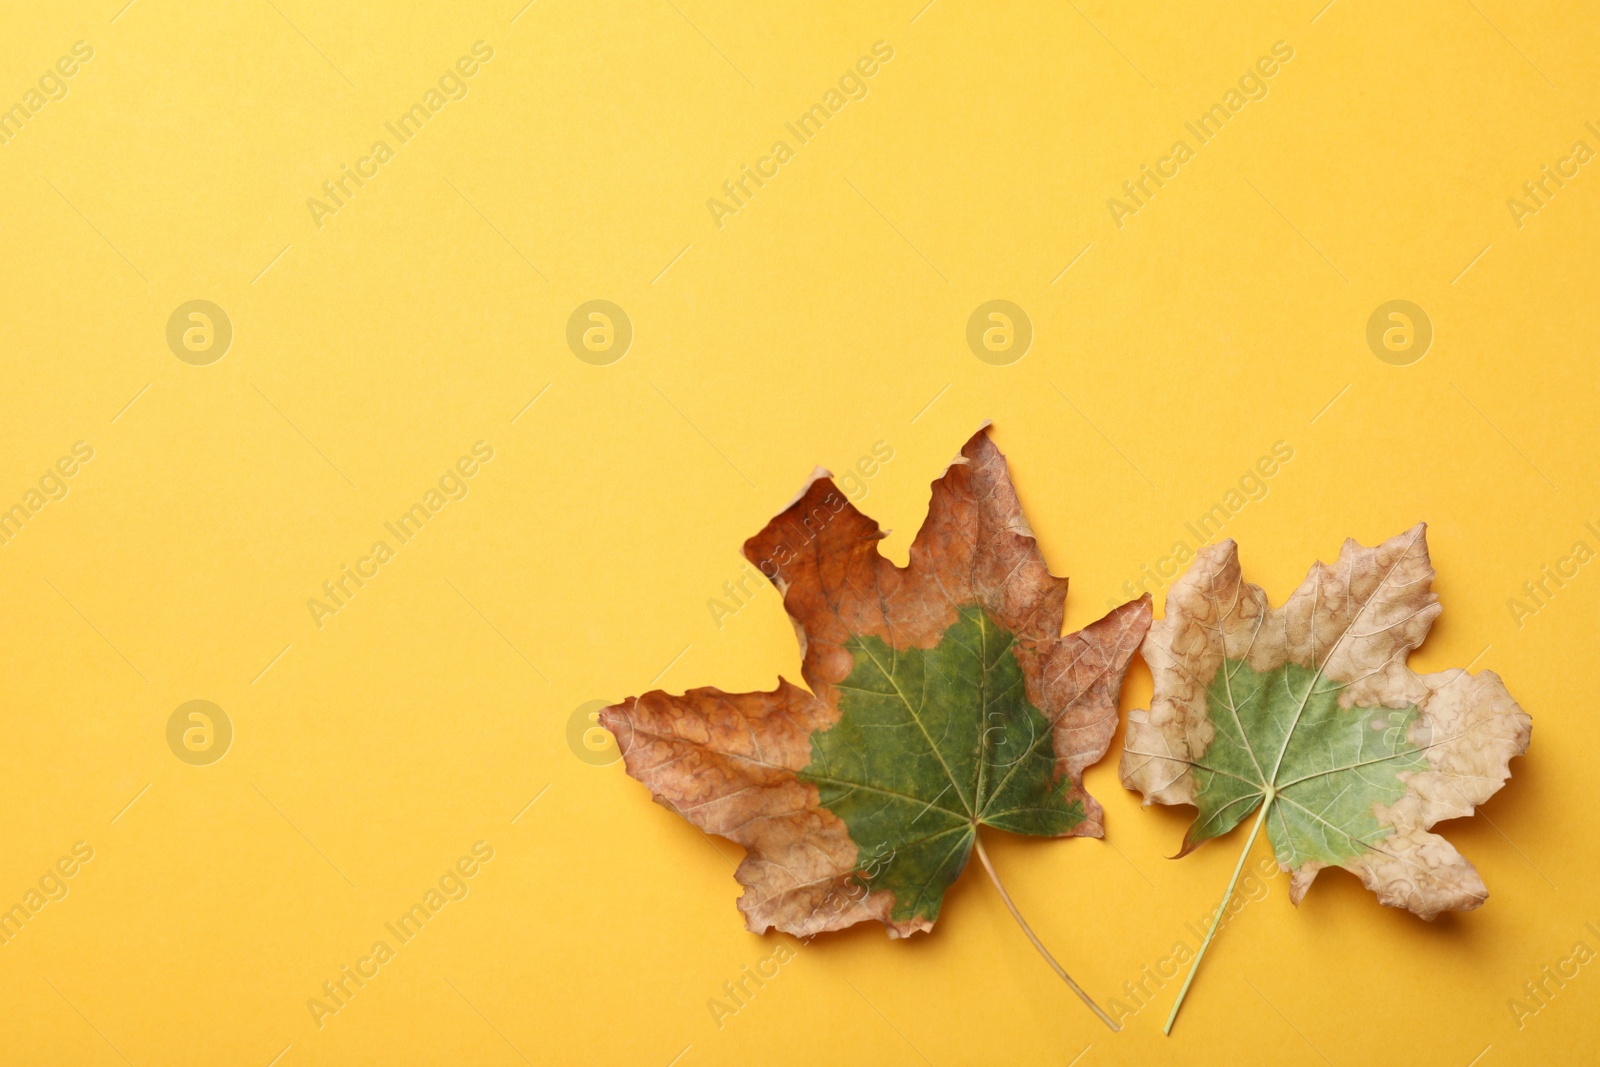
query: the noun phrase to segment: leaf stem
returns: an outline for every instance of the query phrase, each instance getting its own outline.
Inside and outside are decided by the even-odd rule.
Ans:
[[[1201,961],[1217,930],[1231,900],[1245,862],[1261,829],[1269,809],[1277,793],[1269,788],[1244,848],[1241,852],[1226,891],[1218,907],[1206,936],[1198,952],[1187,977],[1177,996],[1163,1029],[1164,1034],[1169,1035],[1179,1010],[1193,982]]]
[[[1018,910],[1000,879],[983,846],[980,835],[975,827],[974,836],[976,852],[989,877],[1012,916],[1040,954],[1058,975],[1095,1013],[1113,1032],[1118,1032],[1121,1028],[1071,977],[1051,954],[1034,932]]]

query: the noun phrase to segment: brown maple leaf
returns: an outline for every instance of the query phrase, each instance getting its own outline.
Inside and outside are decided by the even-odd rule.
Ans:
[[[1033,836],[1103,836],[1100,805],[1081,789],[1082,770],[1102,757],[1115,730],[1122,674],[1150,623],[1149,596],[1124,605],[1076,633],[1061,636],[1067,581],[1050,574],[1020,507],[1004,458],[983,429],[933,486],[928,513],[903,569],[879,554],[883,532],[818,471],[794,503],[745,544],[745,554],[779,589],[800,641],[806,690],[781,679],[773,692],[734,694],[707,687],[676,696],[658,690],[604,709],[600,720],[618,739],[627,771],[669,807],[703,830],[729,838],[747,849],[735,877],[746,888],[739,905],[752,932],[777,929],[803,937],[876,919],[895,937],[932,929],[947,887],[960,875],[973,848],[994,877],[977,830],[982,825]],[[1005,901],[1041,952],[1050,958],[1000,888]]]

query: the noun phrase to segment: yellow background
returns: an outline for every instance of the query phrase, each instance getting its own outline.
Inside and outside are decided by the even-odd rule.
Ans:
[[[80,439],[96,454],[0,553],[0,904],[10,907],[80,839],[96,854],[0,954],[0,1059],[8,1064],[713,1063],[962,1063],[1579,1062],[1594,1054],[1600,975],[1592,963],[1518,1028],[1507,1003],[1600,921],[1591,761],[1600,565],[1591,564],[1519,627],[1506,602],[1600,523],[1594,435],[1600,174],[1592,161],[1519,229],[1505,202],[1600,124],[1596,5],[1476,0],[1212,5],[899,3],[505,0],[383,6],[107,0],[9,7],[0,41],[0,104],[18,100],[80,39],[95,55],[1,152],[0,507],[16,503]],[[1326,872],[1297,911],[1281,876],[1220,935],[1170,1040],[1159,1033],[1175,982],[1112,1036],[1046,971],[975,867],[953,889],[936,932],[904,944],[865,927],[809,944],[720,1029],[706,1003],[780,943],[742,930],[730,843],[706,839],[567,736],[576,708],[652,687],[764,688],[799,671],[792,631],[770,587],[717,626],[707,603],[741,574],[740,548],[820,464],[842,473],[882,440],[895,450],[859,500],[902,561],[934,479],[981,420],[991,419],[1053,570],[1072,576],[1068,626],[1090,622],[1279,440],[1296,456],[1229,524],[1250,575],[1279,600],[1348,534],[1369,544],[1427,519],[1445,613],[1412,666],[1493,668],[1535,720],[1533,747],[1482,816],[1443,827],[1491,886],[1486,907],[1430,925],[1381,907],[1347,874]],[[1187,812],[1142,810],[1114,775],[1119,741],[1086,782],[1107,807],[1108,842],[986,838],[1016,900],[1078,980],[1106,1002],[1217,902],[1242,834],[1173,863]],[[496,849],[469,887],[320,1029],[306,1005],[479,839]],[[340,613],[316,625],[306,604],[479,439],[496,456]],[[1279,40],[1295,57],[1120,230],[1105,205]],[[306,205],[480,39],[494,59],[320,229]],[[993,367],[966,348],[967,316],[994,297],[1026,308],[1036,337],[1019,363]],[[1397,297],[1424,307],[1437,335],[1420,363],[1389,366],[1364,341],[1371,311]],[[620,362],[582,363],[564,343],[568,314],[593,297],[623,306],[636,334]],[[167,718],[191,698],[222,706],[236,734],[221,762],[191,767],[167,748]],[[167,349],[167,317],[193,298],[224,307],[235,338],[221,361],[192,367]],[[895,55],[809,145],[784,130],[880,39]],[[719,229],[705,201],[783,138],[796,157]],[[1136,660],[1123,707],[1147,701],[1150,675]]]

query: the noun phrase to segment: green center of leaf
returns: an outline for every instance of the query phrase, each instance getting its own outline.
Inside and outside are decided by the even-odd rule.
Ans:
[[[1378,822],[1376,806],[1396,803],[1407,791],[1400,774],[1428,767],[1423,751],[1408,736],[1419,714],[1415,706],[1397,710],[1379,707],[1339,708],[1338,695],[1343,685],[1293,662],[1260,674],[1242,660],[1225,660],[1206,692],[1215,736],[1194,767],[1199,815],[1189,832],[1186,849],[1227,832],[1254,811],[1271,787],[1274,797],[1266,828],[1279,863],[1292,870],[1312,861],[1333,865],[1354,857],[1393,832]]]
[[[811,736],[811,761],[799,776],[818,787],[821,803],[845,822],[858,849],[858,878],[868,890],[894,892],[893,919],[937,918],[944,892],[966,865],[978,824],[1035,836],[1059,836],[1081,823],[1085,816],[1082,798],[1069,798],[1074,783],[1056,776],[1051,723],[1028,700],[1022,670],[1015,657],[1015,637],[976,605],[967,605],[933,649],[895,649],[876,636],[853,638],[845,644],[855,660],[851,674],[838,685],[840,720]]]

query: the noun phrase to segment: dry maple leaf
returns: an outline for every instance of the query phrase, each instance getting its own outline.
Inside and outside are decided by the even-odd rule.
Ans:
[[[1334,568],[1318,563],[1281,609],[1272,607],[1260,587],[1243,582],[1234,541],[1205,548],[1168,593],[1165,618],[1153,625],[1141,651],[1155,678],[1152,708],[1130,712],[1120,770],[1124,784],[1145,794],[1145,803],[1190,804],[1199,809],[1179,856],[1231,830],[1258,809],[1239,867],[1264,823],[1281,870],[1292,871],[1290,900],[1297,905],[1321,869],[1334,864],[1355,873],[1383,902],[1431,920],[1442,911],[1476,909],[1488,896],[1477,870],[1445,839],[1428,831],[1437,821],[1471,815],[1509,776],[1509,759],[1526,751],[1532,723],[1492,671],[1473,675],[1460,669],[1418,676],[1405,663],[1440,613],[1423,523],[1412,529],[1370,550],[1347,539]],[[1166,1023],[1168,1032],[1217,925],[1215,920]],[[1237,866],[1222,904],[1229,902],[1240,872]]]
[[[962,872],[973,849],[999,886],[978,834],[980,824],[1034,837],[1103,836],[1100,805],[1081,789],[1082,770],[1102,757],[1115,730],[1122,674],[1150,624],[1150,598],[1125,604],[1077,633],[1061,636],[1067,581],[1050,574],[1024,517],[1003,456],[982,428],[933,487],[928,513],[902,569],[879,554],[880,526],[854,508],[821,470],[794,503],[745,544],[745,555],[777,585],[800,640],[807,691],[780,679],[775,691],[735,694],[704,687],[677,697],[658,690],[604,709],[600,721],[617,737],[627,771],[663,803],[703,830],[729,838],[747,849],[735,877],[745,888],[738,905],[756,934],[773,927],[801,937],[877,919],[894,938],[932,929],[946,890]],[[1042,955],[1107,1024],[1117,1028],[1049,956],[1000,887],[1005,902]]]

